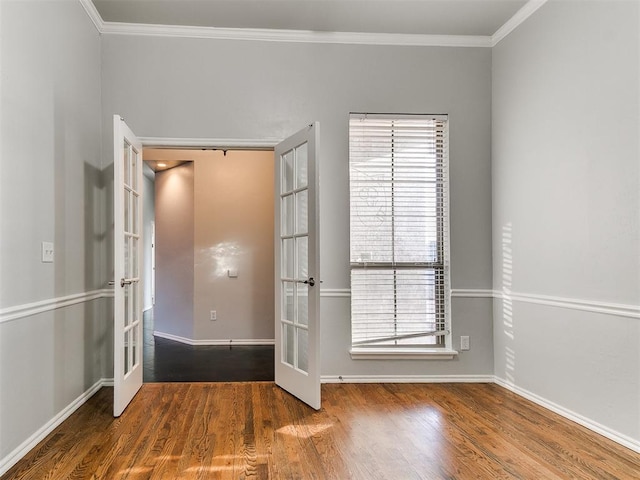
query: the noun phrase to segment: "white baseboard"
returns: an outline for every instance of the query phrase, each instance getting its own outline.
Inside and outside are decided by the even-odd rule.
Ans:
[[[194,346],[226,346],[239,345],[237,346],[246,345],[275,345],[275,339],[200,339],[196,340],[167,333],[157,331],[153,331],[153,335],[162,338]]]
[[[494,382],[502,387],[539,405],[565,418],[583,426],[599,434],[640,454],[640,441],[634,439],[611,429],[581,415],[531,392],[517,386],[510,382],[498,377],[494,377]]]
[[[493,375],[329,375],[321,377],[321,383],[493,383],[494,379]]]
[[[87,401],[103,386],[108,386],[109,382],[113,385],[113,379],[101,379],[74,400],[67,406],[10,453],[0,460],[0,476],[2,476],[50,433]]]

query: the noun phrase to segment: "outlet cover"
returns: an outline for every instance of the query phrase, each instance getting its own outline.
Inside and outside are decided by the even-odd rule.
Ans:
[[[470,350],[470,337],[468,336],[461,336],[460,339],[460,349],[464,351]]]
[[[54,259],[54,244],[51,242],[42,242],[41,255],[41,259],[42,263],[53,263]]]
[[[215,310],[211,310],[210,313],[210,320],[212,321],[216,321],[217,319],[217,312]]]

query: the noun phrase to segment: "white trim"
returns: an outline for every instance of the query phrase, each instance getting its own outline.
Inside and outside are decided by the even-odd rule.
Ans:
[[[640,441],[627,436],[598,423],[529,391],[515,385],[501,378],[494,376],[494,382],[498,385],[543,407],[563,417],[581,425],[622,445],[636,452],[640,453]]]
[[[226,148],[267,149],[271,150],[282,140],[273,138],[259,139],[230,139],[206,138],[152,137],[138,137],[144,147],[175,148]]]
[[[548,1],[546,0],[530,0],[519,10],[503,25],[491,36],[491,47],[493,47],[497,44],[521,24],[543,5]]]
[[[434,349],[400,348],[352,348],[349,352],[352,360],[450,360],[456,357],[459,353],[455,350],[444,348]]]
[[[2,476],[40,442],[72,414],[85,403],[102,387],[108,385],[109,379],[101,379],[74,400],[44,425],[35,432],[21,444],[6,456],[0,460],[0,476]]]
[[[324,32],[295,30],[232,28],[204,27],[111,22],[105,22],[91,0],[78,0],[100,34],[152,36],[190,38],[202,38],[226,40],[239,40],[304,43],[345,44],[371,45],[441,47],[471,47],[490,48],[496,45],[541,7],[548,0],[530,0],[492,35],[445,35],[349,32]]]
[[[321,383],[493,383],[494,379],[494,375],[325,375],[321,377]]]
[[[167,333],[157,331],[153,331],[153,335],[162,338],[194,346],[204,345],[205,346],[214,346],[218,345],[222,346],[241,345],[274,345],[274,339],[192,339]]]
[[[624,317],[635,318],[640,319],[640,306],[579,299],[564,297],[499,291],[494,291],[494,297],[500,299],[507,299],[511,301],[563,308]]]
[[[92,0],[78,0],[92,21],[95,27],[99,34],[102,34],[104,27],[104,22],[100,14],[96,8]]]
[[[494,291],[490,289],[451,289],[451,297],[458,298],[492,298],[494,295]]]
[[[229,40],[329,44],[383,45],[392,46],[428,46],[451,47],[471,47],[490,48],[492,37],[477,35],[439,35],[417,34],[379,33],[345,32],[329,32],[296,30],[237,28],[203,27],[112,22],[103,22],[101,34],[151,36]]]
[[[322,297],[333,297],[342,298],[344,297],[349,298],[351,295],[350,289],[346,288],[340,289],[329,289],[321,288],[320,295]]]
[[[0,324],[11,321],[62,308],[102,298],[113,296],[113,290],[107,289],[103,289],[69,295],[67,296],[48,299],[21,305],[10,307],[0,310]]]

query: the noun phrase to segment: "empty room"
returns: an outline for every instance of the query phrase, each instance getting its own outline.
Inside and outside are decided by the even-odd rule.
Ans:
[[[0,479],[81,478],[558,479],[640,478],[640,0],[212,0],[0,0]],[[252,169],[267,192],[249,213],[232,214],[239,182],[216,172],[220,183],[194,184],[193,190],[232,202],[194,222],[198,210],[167,202],[175,217],[163,227],[175,240],[189,244],[190,268],[165,276],[162,303],[186,324],[155,324],[166,337],[194,342],[254,340],[274,345],[275,382],[143,383],[143,311],[149,303],[145,266],[143,149],[268,151],[272,170]],[[226,216],[271,235],[269,264],[253,279],[251,233],[232,246],[222,237],[207,239],[207,251],[198,249],[199,235]],[[224,311],[247,312],[247,325],[262,315],[271,322],[249,330],[233,329]]]

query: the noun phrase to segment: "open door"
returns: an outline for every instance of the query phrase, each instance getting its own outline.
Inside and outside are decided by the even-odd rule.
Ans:
[[[275,383],[316,410],[320,408],[319,295],[320,288],[319,265],[318,191],[317,156],[318,123],[306,128],[285,140],[275,147],[275,281]]]
[[[143,375],[142,355],[143,335],[141,284],[140,278],[142,255],[141,227],[142,223],[142,145],[119,115],[114,115],[114,309],[114,417],[120,416],[142,385]]]

